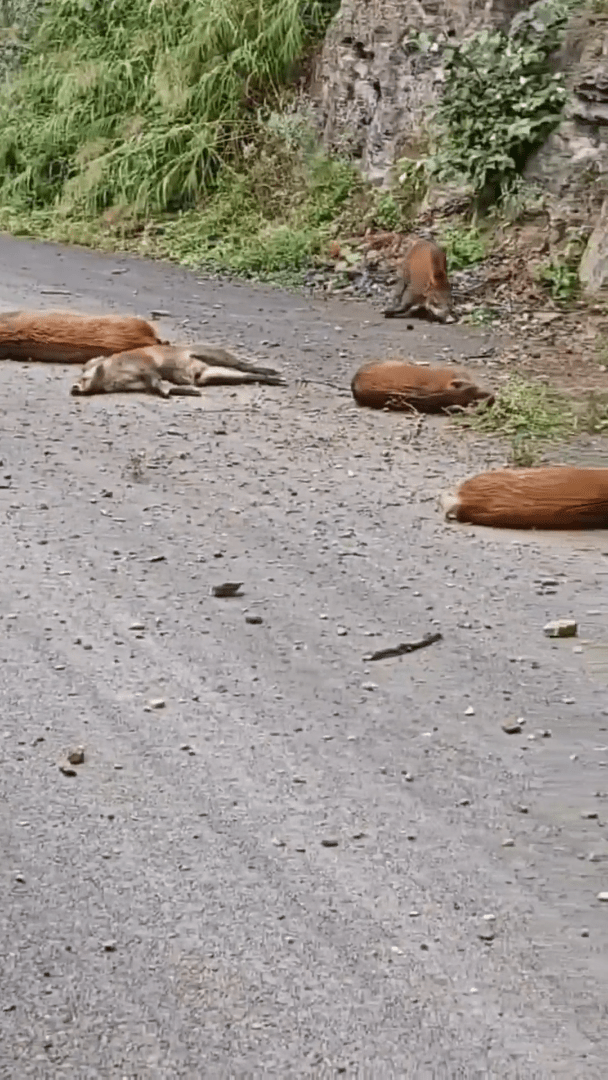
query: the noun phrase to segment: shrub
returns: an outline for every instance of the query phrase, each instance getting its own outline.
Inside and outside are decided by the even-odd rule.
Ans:
[[[471,185],[477,195],[492,199],[504,192],[520,173],[532,150],[539,146],[560,120],[567,93],[562,75],[551,70],[550,57],[560,42],[565,29],[572,0],[545,0],[515,19],[510,34],[497,30],[482,30],[456,46],[448,45],[443,52],[445,78],[443,94],[435,115],[435,152],[428,162],[430,174],[441,180],[463,180]]]

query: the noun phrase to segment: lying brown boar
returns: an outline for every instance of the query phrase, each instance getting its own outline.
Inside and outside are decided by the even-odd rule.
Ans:
[[[475,402],[485,402],[490,406],[494,399],[491,393],[481,388],[465,373],[443,368],[421,367],[396,358],[364,364],[356,373],[351,383],[353,396],[359,405],[394,410],[414,409],[420,412],[437,413],[456,406],[463,407]]]
[[[33,312],[29,311],[0,312],[0,359],[24,359],[70,363],[83,363],[94,357],[108,355],[130,349],[161,344],[160,339],[154,327],[143,319],[131,316],[109,315],[86,315],[63,311]]]
[[[447,519],[482,525],[507,528],[562,529],[584,529],[608,527],[608,469],[553,466],[547,467],[493,471],[475,476],[462,483],[454,496],[443,500]]]

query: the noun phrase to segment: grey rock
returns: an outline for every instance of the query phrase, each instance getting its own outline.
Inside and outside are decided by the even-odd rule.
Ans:
[[[549,637],[556,638],[573,637],[577,635],[577,625],[576,620],[564,618],[550,621],[543,628],[545,635]]]

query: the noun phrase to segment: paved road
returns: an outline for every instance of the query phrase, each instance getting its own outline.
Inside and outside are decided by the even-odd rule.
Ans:
[[[347,391],[348,378],[361,359],[405,350],[422,357],[479,353],[483,342],[459,329],[386,323],[367,305],[314,302],[272,291],[202,281],[175,268],[4,239],[0,240],[0,301],[3,307],[61,305],[88,310],[166,311],[160,325],[175,339],[211,338],[274,361],[289,377],[288,388],[213,388],[201,399],[69,398],[69,367],[1,363],[0,583],[0,928],[0,1077],[11,1078],[411,1077],[422,1080],[605,1077],[608,1052],[608,906],[596,899],[608,886],[608,648],[608,533],[545,537],[448,526],[436,506],[436,494],[455,479],[500,460],[500,450],[450,433],[445,424],[357,411]],[[409,656],[369,663],[365,654],[440,629],[443,640]],[[552,642],[541,633],[547,619],[565,615],[579,619],[580,640]],[[241,598],[215,599],[210,587],[225,580],[244,582]],[[57,765],[77,745],[85,746],[85,762],[66,777]],[[505,735],[500,724],[519,715],[527,720],[521,735]]]

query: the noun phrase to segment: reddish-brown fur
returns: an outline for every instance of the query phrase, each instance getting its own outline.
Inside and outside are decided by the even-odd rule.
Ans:
[[[154,327],[143,319],[131,316],[109,315],[86,315],[63,311],[33,312],[29,311],[0,312],[0,359],[25,359],[71,363],[83,363],[94,357],[111,354],[134,348],[150,346],[162,343]]]
[[[598,528],[608,527],[608,469],[555,466],[525,469],[501,470],[478,475],[461,484],[455,497],[446,507],[446,518],[462,522],[506,528],[567,529]]]
[[[254,382],[278,385],[284,381],[274,369],[259,367],[237,358],[219,346],[201,344],[188,346],[162,345],[123,352],[106,357],[94,357],[86,364],[79,379],[73,385],[70,392],[74,395],[90,395],[100,393],[146,391],[164,397],[179,394],[200,395],[198,387],[215,383],[247,383]]]
[[[376,361],[363,365],[356,373],[351,384],[353,396],[359,405],[396,410],[414,409],[420,412],[437,413],[457,406],[464,407],[474,402],[484,401],[490,405],[494,400],[490,392],[482,389],[465,373],[443,368],[421,367],[396,358],[383,361]]]
[[[422,309],[439,321],[445,322],[453,310],[452,293],[447,271],[447,261],[445,251],[432,241],[420,240],[413,244],[399,268],[397,283],[391,305],[384,312],[385,317],[393,317],[410,314],[416,310]]]

